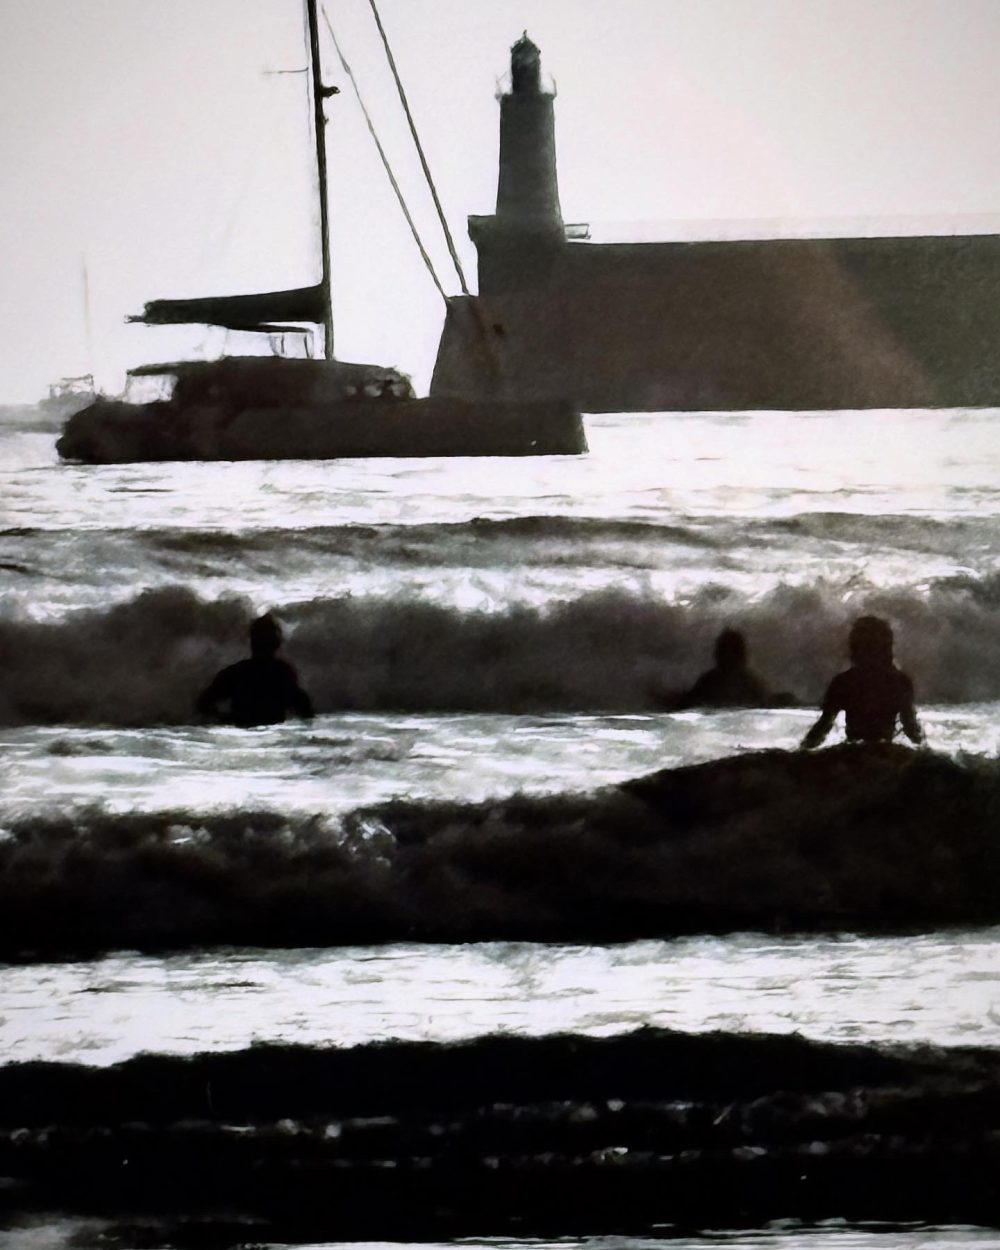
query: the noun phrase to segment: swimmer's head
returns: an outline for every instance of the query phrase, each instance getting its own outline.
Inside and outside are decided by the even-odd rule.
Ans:
[[[275,654],[281,645],[283,637],[281,627],[275,618],[270,614],[266,614],[252,621],[249,631],[251,652],[255,656],[270,656]]]
[[[744,666],[747,661],[747,649],[745,637],[739,630],[725,629],[718,636],[715,643],[714,653],[717,666],[721,668],[736,668]]]
[[[874,666],[878,667],[891,666],[893,661],[893,632],[891,626],[884,619],[873,616],[865,616],[857,619],[851,629],[849,637],[849,652],[852,663],[863,666]]]

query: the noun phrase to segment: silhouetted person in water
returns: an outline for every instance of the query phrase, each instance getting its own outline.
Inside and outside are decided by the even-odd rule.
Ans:
[[[197,699],[196,708],[202,714],[220,716],[220,707],[228,704],[228,711],[219,718],[238,726],[249,727],[281,723],[290,712],[305,718],[312,718],[313,710],[309,696],[300,688],[294,667],[276,656],[282,641],[282,633],[279,623],[268,613],[253,621],[249,627],[251,657],[221,670]]]
[[[867,615],[855,621],[849,636],[850,667],[832,680],[823,699],[821,715],[801,743],[804,748],[820,746],[842,709],[845,713],[847,740],[858,742],[890,742],[895,734],[897,721],[911,741],[918,744],[923,741],[923,734],[916,715],[912,682],[893,662],[893,631],[884,619]]]
[[[773,706],[776,701],[788,701],[789,695],[770,695],[763,681],[749,666],[745,636],[740,632],[732,629],[724,629],[717,637],[714,650],[715,666],[701,675],[690,690],[679,698],[673,706],[682,709],[700,706],[715,707],[752,707]]]

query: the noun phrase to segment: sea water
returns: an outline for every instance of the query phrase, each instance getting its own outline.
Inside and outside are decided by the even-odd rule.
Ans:
[[[227,813],[268,812],[285,821],[324,819],[382,801],[482,800],[514,794],[569,794],[673,766],[799,742],[827,679],[843,665],[846,629],[855,615],[872,610],[894,622],[898,662],[913,675],[930,745],[945,753],[996,756],[1000,734],[1000,411],[661,415],[587,417],[588,457],[76,467],[57,462],[53,436],[26,419],[0,427],[0,832],[64,816],[72,825],[163,816],[187,831]],[[103,1065],[150,1048],[175,1053],[240,1048],[257,1039],[340,1046],[384,1037],[445,1040],[491,1032],[612,1034],[647,1022],[688,1030],[796,1031],[819,1039],[995,1044],[1000,1026],[1000,942],[992,929],[890,937],[744,934],[593,946],[498,941],[476,946],[181,950],[158,956],[117,951],[93,960],[0,967],[0,1047],[6,1059],[61,1058]],[[217,668],[243,655],[248,619],[270,609],[286,624],[286,653],[318,707],[316,720],[247,732],[196,722],[192,701]],[[755,668],[800,706],[743,712],[667,712],[670,697],[710,664],[713,636],[726,625],[746,632]],[[868,1245],[866,1232],[773,1233],[781,1245]],[[920,1235],[949,1248],[980,1237],[947,1230]]]
[[[694,1236],[684,1234],[656,1239],[625,1237],[585,1239],[567,1238],[552,1241],[511,1239],[463,1239],[459,1242],[420,1242],[420,1250],[452,1250],[457,1245],[469,1250],[714,1250],[864,1250],[995,1250],[1000,1241],[993,1232],[981,1228],[878,1225],[847,1227],[837,1220],[806,1228],[792,1221],[778,1223],[758,1231],[713,1231]],[[102,1223],[80,1219],[47,1222],[44,1226],[22,1226],[11,1232],[0,1231],[0,1250],[71,1250],[107,1234]],[[301,1242],[298,1250],[403,1250],[407,1243],[374,1241],[370,1242]],[[271,1243],[253,1241],[253,1250],[270,1250]]]
[[[592,946],[503,942],[434,946],[412,944],[276,951],[233,949],[154,956],[120,952],[98,960],[12,967],[6,971],[0,1049],[9,1062],[43,1058],[105,1066],[146,1051],[179,1055],[238,1049],[253,1043],[350,1046],[386,1040],[452,1042],[492,1033],[539,1036],[558,1031],[605,1037],[649,1025],[692,1032],[755,1031],[836,1041],[993,1046],[1000,1044],[1000,930],[922,935],[907,939],[843,936],[777,938],[751,934]]]

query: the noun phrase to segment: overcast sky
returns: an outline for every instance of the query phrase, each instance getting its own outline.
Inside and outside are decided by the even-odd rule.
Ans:
[[[733,232],[717,219],[781,219],[796,227],[841,217],[846,233],[876,219],[911,232],[926,224],[1000,227],[1000,0],[381,0],[381,11],[447,213],[474,287],[475,257],[464,228],[466,215],[491,211],[495,200],[498,114],[494,93],[512,42],[527,27],[558,90],[556,108],[561,198],[565,219],[596,223],[602,237],[690,237],[692,220],[704,221],[704,235]],[[92,370],[113,388],[127,366],[200,347],[240,349],[220,331],[147,329],[122,323],[149,298],[277,289],[317,278],[316,212],[306,76],[305,51],[302,0],[0,0],[0,276],[0,400],[38,398],[58,376]],[[328,103],[335,316],[339,356],[401,366],[426,388],[444,311],[399,214],[325,31],[326,78],[345,90]],[[327,10],[395,161],[449,291],[457,292],[387,74],[367,0],[327,0]]]

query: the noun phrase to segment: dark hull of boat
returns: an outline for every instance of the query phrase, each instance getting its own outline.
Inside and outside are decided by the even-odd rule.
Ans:
[[[69,418],[56,447],[62,458],[92,464],[164,461],[323,459],[393,457],[513,456],[579,454],[588,450],[581,415],[567,402],[470,401],[451,398],[395,399],[361,396],[331,402],[237,407],[225,403],[181,404],[171,401],[137,404],[100,399]]]

